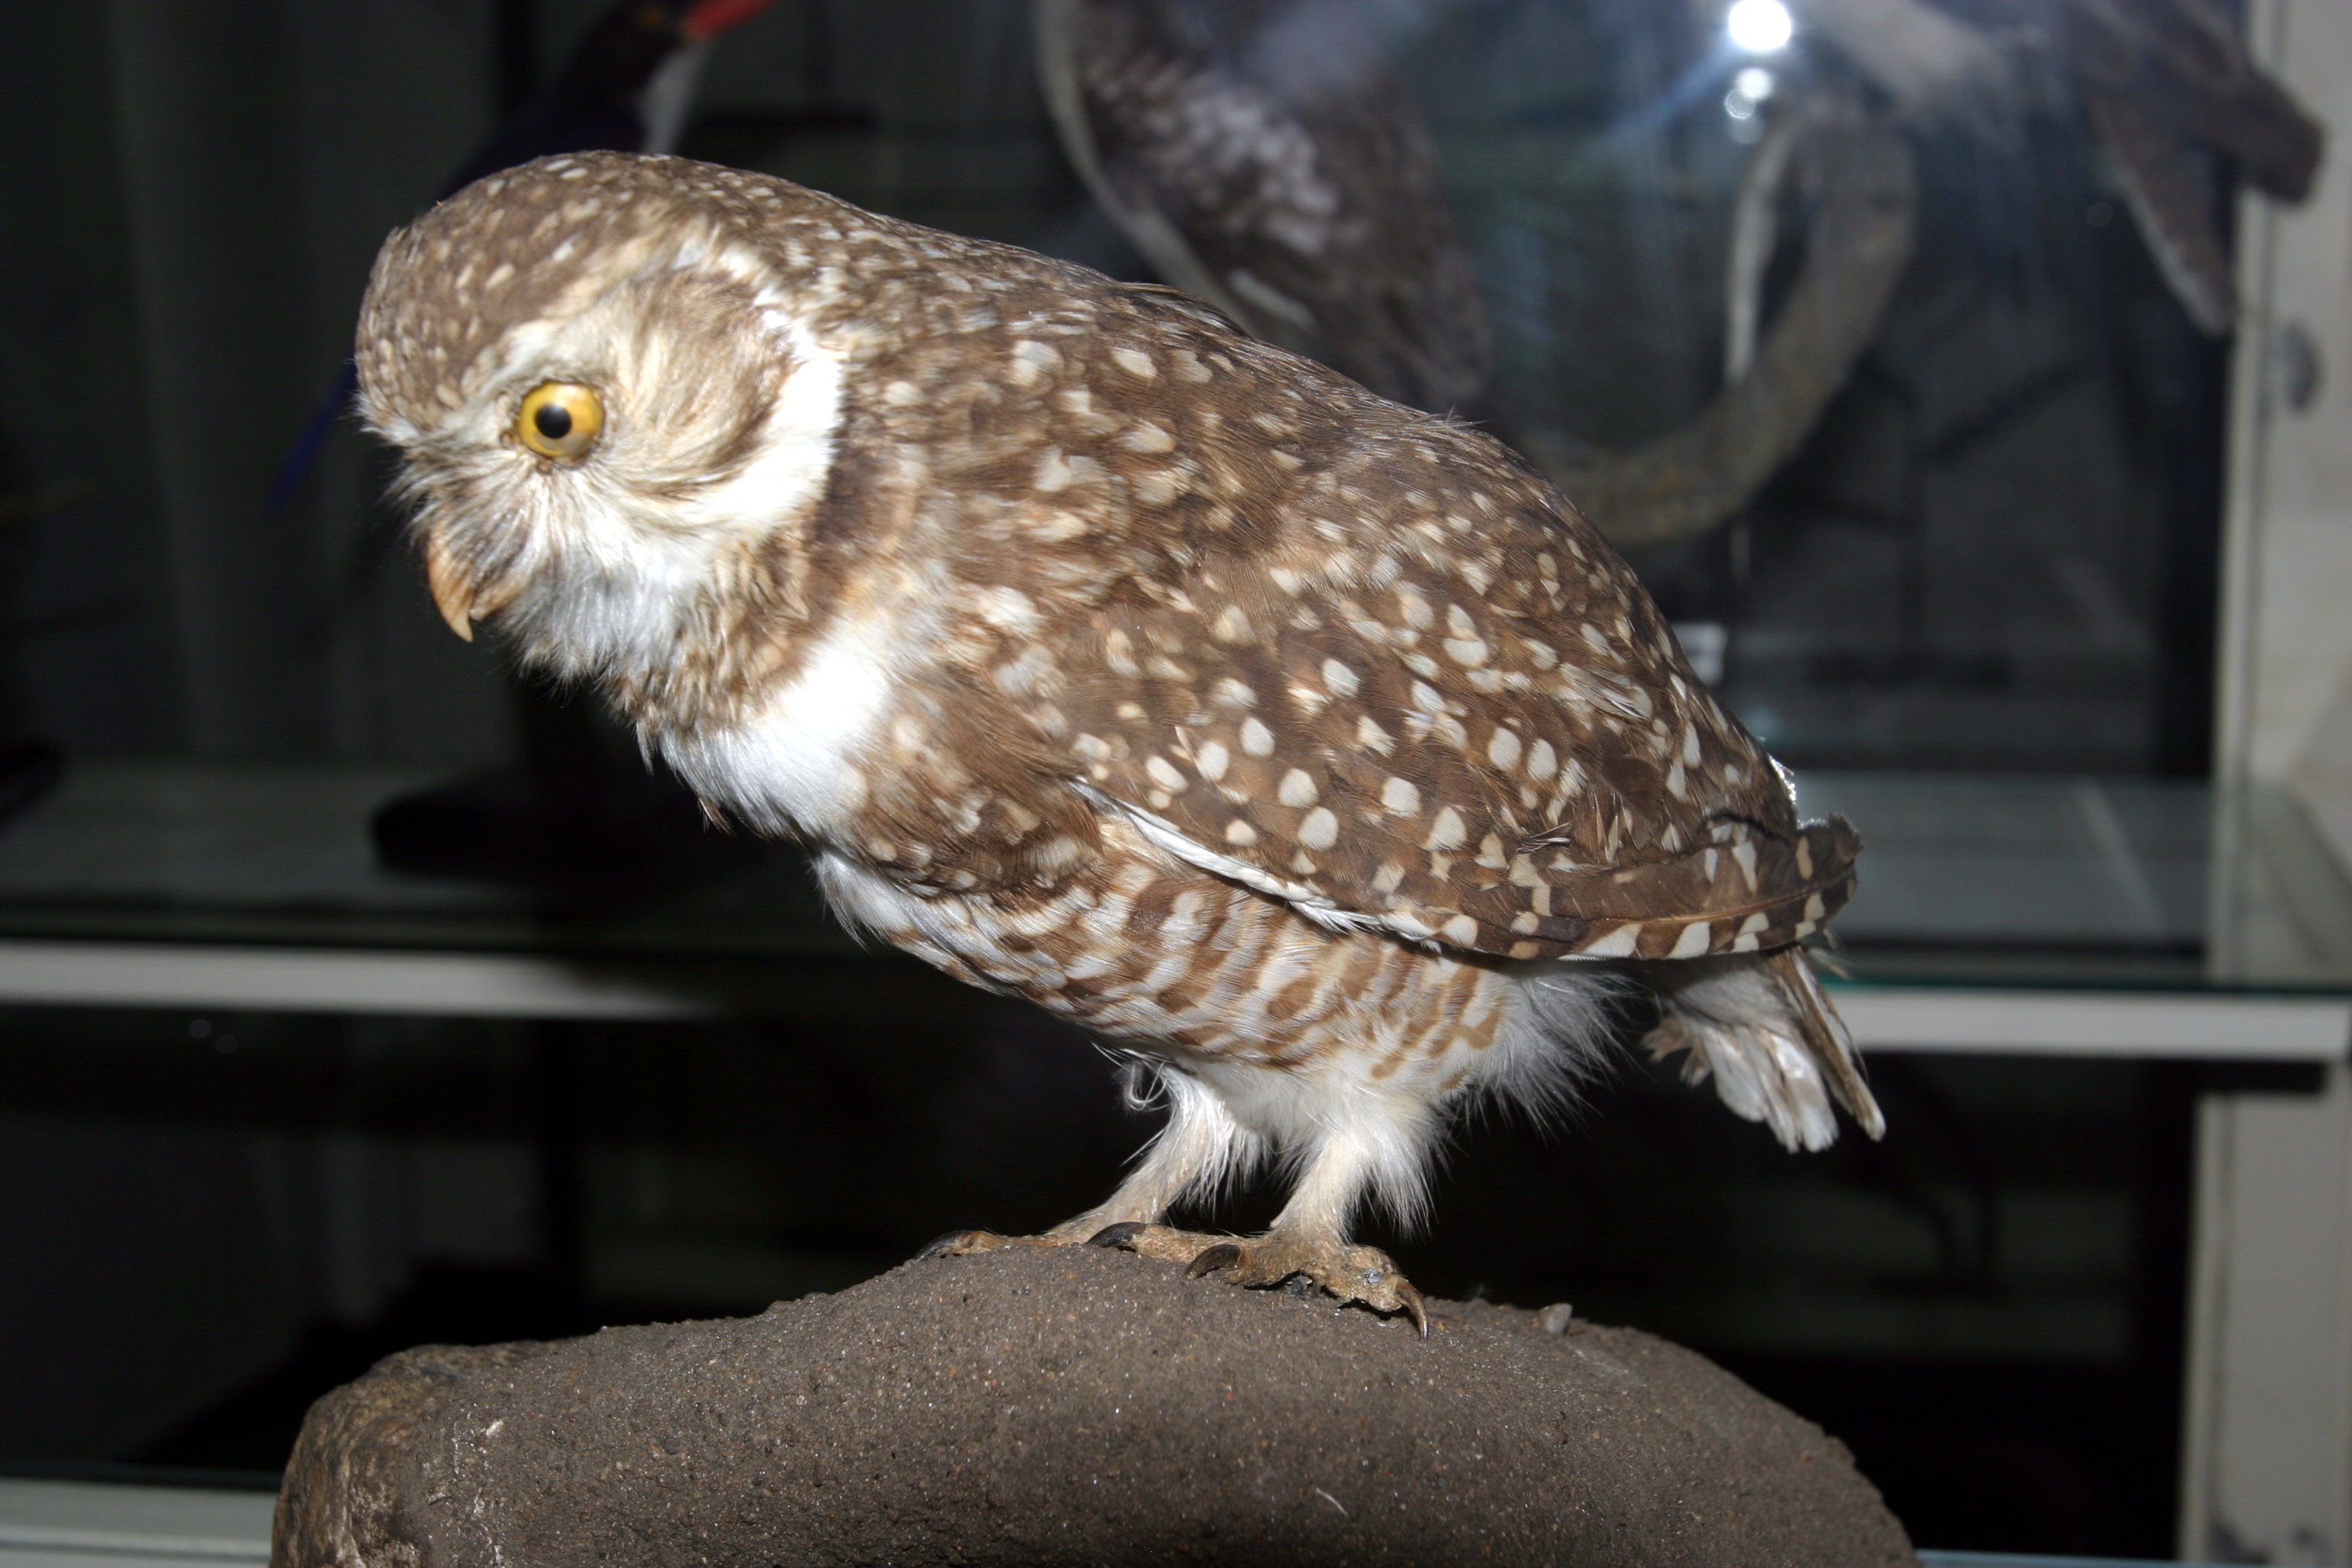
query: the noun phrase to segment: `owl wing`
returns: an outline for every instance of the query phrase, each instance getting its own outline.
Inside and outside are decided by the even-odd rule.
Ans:
[[[1572,508],[1483,436],[1426,423],[1395,449],[1371,443],[1290,495],[1259,549],[1202,556],[1181,587],[1139,591],[1097,607],[1057,661],[1069,679],[1056,703],[1076,785],[1099,810],[1124,816],[1165,852],[1293,904],[1311,919],[1503,957],[1679,957],[1771,949],[1809,936],[1851,895],[1859,839],[1842,819],[1800,826],[1778,767],[1694,677],[1646,595]]]

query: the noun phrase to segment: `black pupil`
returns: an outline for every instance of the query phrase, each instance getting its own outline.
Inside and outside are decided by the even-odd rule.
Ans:
[[[573,422],[571,413],[559,404],[550,402],[541,405],[534,413],[534,424],[541,436],[551,441],[563,439],[572,432]]]

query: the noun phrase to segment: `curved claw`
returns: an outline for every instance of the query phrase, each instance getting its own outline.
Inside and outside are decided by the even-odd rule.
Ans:
[[[1133,1239],[1149,1226],[1142,1221],[1122,1221],[1106,1226],[1089,1237],[1084,1244],[1088,1247],[1133,1250]]]
[[[1242,1260],[1241,1248],[1231,1243],[1221,1243],[1204,1249],[1192,1259],[1186,1271],[1189,1278],[1196,1278],[1234,1266]]]
[[[948,1232],[934,1239],[919,1251],[912,1261],[920,1261],[979,1251],[990,1250],[1001,1244],[1003,1238],[991,1232],[978,1229],[961,1229]]]
[[[1421,1339],[1426,1342],[1430,1331],[1424,1300],[1420,1291],[1407,1281],[1400,1279],[1395,1281],[1395,1291],[1402,1300],[1404,1310],[1410,1315],[1417,1329]]]

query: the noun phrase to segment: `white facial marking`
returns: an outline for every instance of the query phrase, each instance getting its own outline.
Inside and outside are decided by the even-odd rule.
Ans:
[[[689,527],[764,531],[813,504],[823,492],[836,451],[845,376],[842,356],[818,344],[803,325],[773,322],[795,366],[772,406],[756,458],[727,482],[690,497],[670,512],[677,521]]]

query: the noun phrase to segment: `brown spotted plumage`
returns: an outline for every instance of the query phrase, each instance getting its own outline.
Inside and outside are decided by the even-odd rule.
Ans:
[[[1793,1147],[1830,1142],[1834,1098],[1876,1135],[1879,1120],[1835,1016],[1795,948],[1851,895],[1857,840],[1842,821],[1800,826],[1779,769],[1693,678],[1649,598],[1570,505],[1488,437],[1395,405],[1233,326],[1189,297],[873,216],[781,181],[669,159],[589,153],[528,165],[473,186],[386,242],[363,314],[358,358],[368,421],[404,450],[431,586],[453,626],[492,617],[526,661],[594,683],[714,810],[805,843],[841,916],[972,983],[1029,997],[1117,1042],[1159,1070],[1171,1121],[1119,1194],[1051,1237],[1199,1251],[1159,1223],[1177,1197],[1279,1155],[1299,1174],[1272,1233],[1202,1258],[1248,1283],[1299,1273],[1390,1310],[1413,1300],[1385,1258],[1345,1240],[1351,1210],[1368,1191],[1410,1216],[1444,1107],[1477,1089],[1540,1102],[1606,1042],[1611,998],[1631,973],[1659,991],[1667,1021],[1654,1038]]]

